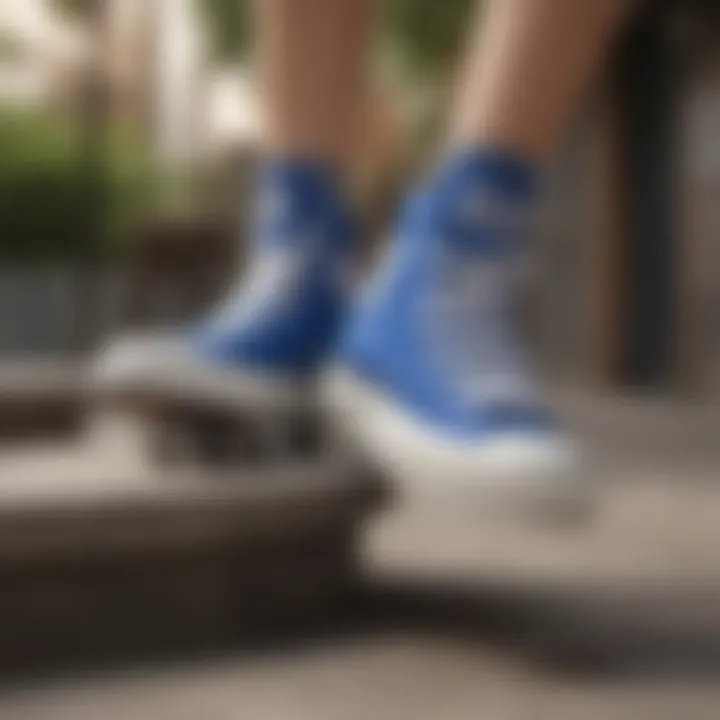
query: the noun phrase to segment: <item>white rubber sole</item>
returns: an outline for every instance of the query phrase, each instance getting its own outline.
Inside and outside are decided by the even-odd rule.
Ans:
[[[133,335],[113,342],[99,354],[93,375],[93,389],[97,395],[139,397],[168,403],[179,402],[229,411],[249,408],[290,409],[307,406],[314,394],[308,385],[297,380],[268,373],[259,373],[237,368],[207,363],[193,355],[179,339],[170,335]]]
[[[588,506],[587,480],[588,471],[573,444],[564,438],[551,435],[510,434],[480,442],[463,441],[441,436],[416,421],[382,394],[350,372],[337,368],[329,375],[324,388],[324,399],[351,441],[376,464],[403,496],[413,499],[450,500],[494,510],[505,509],[563,514],[585,513]]]

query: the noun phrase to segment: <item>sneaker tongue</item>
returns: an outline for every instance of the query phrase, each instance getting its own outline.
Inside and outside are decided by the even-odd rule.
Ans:
[[[445,246],[448,251],[468,260],[501,261],[516,257],[524,248],[529,220],[526,207],[510,200],[481,191],[467,193],[448,201],[439,200],[434,216],[432,235]]]
[[[331,235],[327,228],[338,222],[344,211],[345,204],[339,193],[335,174],[330,167],[308,162],[287,160],[269,163],[260,169],[256,183],[256,210],[254,236],[260,245],[282,246],[288,244],[302,244],[305,237],[310,245],[315,245],[321,238]]]
[[[489,259],[500,259],[515,255],[523,248],[537,193],[537,180],[533,167],[502,153],[463,153],[450,158],[427,193],[432,207],[431,215],[437,227],[436,233],[452,248],[462,253],[479,254]]]
[[[268,277],[283,277],[282,282],[272,281],[269,285],[294,285],[305,283],[344,283],[355,244],[355,224],[338,184],[336,174],[328,167],[304,161],[285,161],[265,164],[260,170],[256,179],[257,207],[252,235],[254,261],[264,267],[270,268]]]

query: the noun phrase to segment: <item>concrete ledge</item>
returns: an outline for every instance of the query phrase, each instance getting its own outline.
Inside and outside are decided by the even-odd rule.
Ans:
[[[2,470],[11,480],[3,485],[0,500],[0,564],[15,561],[98,555],[165,549],[215,547],[234,543],[257,542],[328,526],[351,523],[365,515],[379,501],[379,487],[360,471],[333,459],[261,469],[216,472],[205,477],[198,469],[157,475],[101,466],[79,466],[75,474],[59,452],[54,466],[51,458],[7,461]]]
[[[104,658],[234,643],[319,619],[358,582],[357,541],[362,523],[382,498],[377,484],[365,473],[338,458],[324,458],[295,467],[291,464],[259,469],[205,475],[195,470],[159,475],[116,466],[68,447],[15,453],[2,458],[0,515],[0,669],[15,671],[40,665],[62,666],[75,659]]]

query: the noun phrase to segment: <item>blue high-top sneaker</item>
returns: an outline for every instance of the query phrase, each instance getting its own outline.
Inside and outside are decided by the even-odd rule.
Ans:
[[[271,162],[260,171],[257,191],[258,209],[248,270],[215,311],[191,330],[166,336],[150,335],[115,344],[102,366],[101,374],[105,387],[145,389],[157,394],[197,395],[198,400],[215,404],[243,405],[252,402],[276,404],[293,403],[304,398],[319,366],[334,345],[347,305],[353,244],[353,226],[331,169],[302,161]]]
[[[537,193],[534,169],[502,153],[471,152],[454,158],[440,171],[431,186],[416,194],[400,221],[398,236],[378,276],[370,284],[345,335],[330,383],[331,398],[362,447],[398,482],[408,487],[475,493],[499,490],[493,499],[531,499],[571,487],[577,471],[576,453],[537,394],[511,317],[518,263],[524,245],[528,213]]]

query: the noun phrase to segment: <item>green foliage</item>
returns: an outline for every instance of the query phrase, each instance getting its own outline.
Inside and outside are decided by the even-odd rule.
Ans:
[[[201,17],[206,25],[211,43],[213,55],[217,61],[230,62],[243,58],[249,48],[252,29],[250,0],[197,0],[200,5]]]
[[[383,25],[387,32],[389,41],[393,47],[397,49],[409,67],[418,74],[427,76],[446,72],[455,62],[465,32],[469,26],[474,10],[477,5],[477,0],[387,0],[383,5],[385,14]]]
[[[4,110],[0,118],[0,262],[71,262],[107,258],[114,253],[152,207],[155,184],[151,167],[138,145],[125,134],[118,132],[110,133],[102,158],[88,163],[82,137],[77,127],[57,117],[26,110]]]
[[[97,8],[98,10],[100,0],[55,0],[55,4],[59,7],[60,10],[68,14],[83,18],[88,18]]]

